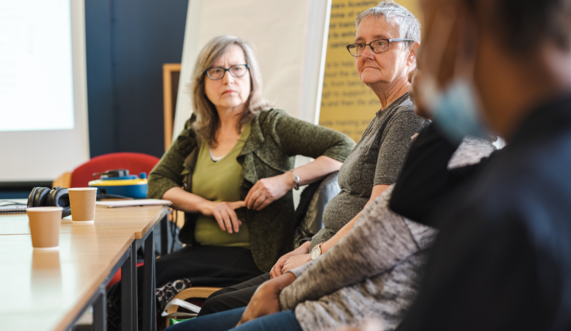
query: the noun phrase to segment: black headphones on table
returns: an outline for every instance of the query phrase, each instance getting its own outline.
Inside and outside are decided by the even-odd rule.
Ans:
[[[65,217],[71,215],[69,196],[68,190],[66,188],[56,187],[52,189],[45,187],[34,187],[29,196],[27,206],[29,208],[35,207],[50,206],[62,207],[62,217]]]

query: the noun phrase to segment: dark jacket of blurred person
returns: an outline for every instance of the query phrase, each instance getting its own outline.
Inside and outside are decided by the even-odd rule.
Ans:
[[[426,15],[427,36],[431,34],[430,29],[452,13],[456,15],[452,37],[470,44],[474,65],[473,84],[478,93],[481,105],[481,116],[489,129],[506,138],[508,144],[482,171],[456,190],[453,195],[439,204],[427,222],[439,222],[441,230],[434,246],[419,296],[398,330],[571,330],[571,184],[571,178],[566,175],[571,164],[571,0],[522,1],[502,0],[425,0],[422,5]],[[421,51],[431,54],[430,45]],[[441,87],[452,81],[441,82]]]
[[[455,194],[456,189],[480,174],[502,151],[496,150],[490,153],[490,144],[483,144],[481,140],[468,137],[464,140],[464,145],[471,145],[462,148],[470,153],[471,164],[454,162],[460,143],[454,143],[449,141],[438,127],[438,123],[433,123],[426,128],[422,130],[410,149],[393,191],[389,205],[392,211],[417,222],[437,228],[442,226],[438,220],[431,217],[439,203],[446,200],[450,195]]]
[[[571,168],[571,95],[538,107],[524,123],[512,141],[473,182],[455,193],[455,198],[448,199],[437,207],[440,211],[427,223],[448,220],[440,227],[441,231],[433,249],[433,254],[419,298],[400,330],[504,330],[508,329],[531,330],[547,330],[561,322],[559,330],[568,330],[571,325],[570,311],[571,259],[571,180],[562,175]]]

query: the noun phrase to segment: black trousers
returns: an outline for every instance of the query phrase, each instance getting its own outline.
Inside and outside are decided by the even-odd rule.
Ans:
[[[161,311],[170,300],[179,292],[186,287],[195,286],[222,287],[234,285],[258,276],[263,273],[257,268],[250,250],[236,247],[202,246],[193,247],[187,246],[173,253],[160,257],[156,261],[157,310]],[[121,325],[120,319],[121,305],[120,299],[121,289],[121,281],[108,290],[108,304],[107,308],[108,316],[108,331],[119,330]],[[138,294],[139,302],[142,297],[142,285],[144,266],[137,268],[138,284]],[[137,308],[141,309],[142,301]],[[141,317],[141,311],[138,316]]]
[[[250,300],[259,286],[264,282],[270,279],[269,273],[267,273],[236,285],[224,288],[212,294],[205,302],[198,316],[202,316],[210,314],[247,306]]]

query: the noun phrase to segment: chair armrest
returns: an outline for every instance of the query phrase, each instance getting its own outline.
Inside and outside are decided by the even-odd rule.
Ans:
[[[52,188],[58,186],[64,188],[70,188],[72,172],[66,172],[53,181],[52,186]]]
[[[332,198],[336,196],[340,192],[340,188],[338,184],[338,172],[334,172],[329,175],[319,183],[317,189],[313,192],[308,201],[301,201],[295,216],[301,218],[298,223],[294,237],[294,247],[297,248],[303,243],[304,239],[313,237],[322,227],[322,217],[326,206]],[[308,198],[307,196],[304,197],[305,189],[301,198]],[[303,205],[304,210],[300,209]],[[315,183],[310,185],[315,185]]]

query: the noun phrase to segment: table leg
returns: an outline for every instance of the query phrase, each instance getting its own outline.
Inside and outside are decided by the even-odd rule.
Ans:
[[[152,231],[151,230],[145,242],[144,258],[145,258],[143,282],[143,322],[143,331],[156,331],[156,322],[155,317],[156,313],[155,306],[156,297],[155,266],[154,239]]]
[[[152,310],[152,331],[157,331],[157,327],[156,312],[157,311],[156,306],[156,271],[154,267],[154,261],[153,264],[153,282],[152,280],[153,286],[153,291]]]
[[[161,242],[161,246],[160,255],[163,256],[168,254],[169,253],[169,245],[168,241],[169,235],[169,228],[168,213],[160,222],[161,237],[160,242]]]
[[[136,289],[136,245],[134,241],[128,251],[128,257],[121,268],[121,276],[122,280],[121,289],[121,312],[122,330],[125,331],[137,330],[137,312]]]
[[[138,284],[137,261],[137,250],[138,250],[136,241],[134,241],[131,246],[131,263],[133,267],[131,286],[133,295],[131,296],[131,300],[132,314],[131,314],[133,330],[138,330]]]
[[[101,286],[98,290],[97,298],[93,304],[93,331],[107,331],[106,300],[106,294],[105,287]]]

